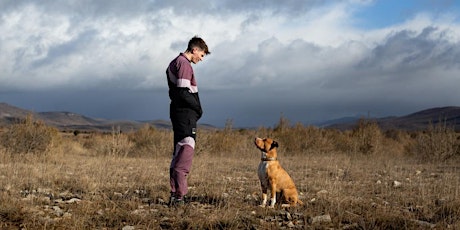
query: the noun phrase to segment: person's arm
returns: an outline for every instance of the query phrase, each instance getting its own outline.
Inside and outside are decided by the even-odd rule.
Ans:
[[[187,107],[192,109],[196,112],[200,118],[202,114],[202,110],[198,95],[197,92],[195,96],[191,93],[190,94],[190,89],[186,87],[176,87],[172,89],[171,88],[170,93],[172,93],[171,98],[174,98],[178,100],[179,106]]]

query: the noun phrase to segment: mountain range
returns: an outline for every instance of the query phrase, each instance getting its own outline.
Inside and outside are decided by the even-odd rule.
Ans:
[[[386,130],[397,129],[410,131],[425,130],[431,125],[437,125],[439,123],[460,132],[460,107],[452,106],[448,106],[446,107],[442,107],[430,108],[402,116],[395,116],[379,118],[355,117],[349,117],[325,122],[321,124],[322,127],[333,128],[341,130],[346,130],[355,127],[359,119],[364,119],[373,121],[377,123],[381,129]]]
[[[171,129],[171,125],[169,121],[160,120],[146,121],[118,120],[113,120],[93,118],[70,112],[35,112],[10,105],[6,103],[0,103],[0,127],[17,122],[29,115],[32,115],[34,119],[41,120],[46,124],[57,128],[62,131],[74,131],[76,130],[88,132],[111,132],[114,128],[119,129],[124,132],[136,130],[147,124],[157,128]],[[397,129],[413,131],[426,129],[431,124],[436,124],[440,122],[455,129],[456,131],[460,131],[460,107],[452,106],[444,107],[432,108],[416,112],[403,116],[397,116],[378,118],[354,117],[346,117],[314,124],[313,125],[325,128],[332,128],[342,130],[352,129],[356,124],[358,120],[362,118],[376,122],[383,130]],[[200,128],[209,129],[216,129],[216,127],[206,124],[199,124]]]
[[[136,130],[147,124],[149,124],[157,128],[162,128],[171,129],[171,124],[167,121],[158,120],[152,121],[141,121],[119,120],[113,120],[93,118],[70,112],[35,112],[10,105],[6,103],[0,103],[0,126],[16,123],[30,114],[34,119],[43,121],[46,124],[57,128],[62,131],[74,131],[76,130],[86,132],[111,132],[115,129],[125,132],[129,131]]]

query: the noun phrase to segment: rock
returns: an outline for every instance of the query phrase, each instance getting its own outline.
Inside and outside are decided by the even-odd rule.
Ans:
[[[328,194],[328,191],[326,190],[321,190],[317,192],[317,195],[324,195]]]
[[[316,216],[312,218],[312,224],[321,223],[328,223],[332,222],[332,220],[329,214],[325,214],[327,215]]]
[[[59,217],[64,215],[64,211],[58,206],[53,206],[52,209],[53,209],[56,216],[60,216]]]
[[[122,198],[123,196],[123,194],[119,192],[115,192],[113,193],[115,197]]]
[[[286,220],[292,220],[292,217],[290,213],[288,212],[286,212],[285,217]]]
[[[398,188],[402,186],[402,183],[398,181],[394,180],[396,181],[393,181],[393,184],[392,184],[394,188]]]
[[[66,191],[61,193],[57,196],[60,198],[64,200],[69,200],[69,199],[77,197],[77,196],[71,193],[71,192]]]
[[[144,215],[146,211],[142,209],[135,209],[137,210],[133,210],[131,213],[131,214],[136,215]]]
[[[66,201],[66,203],[70,204],[75,203],[79,203],[81,200],[77,198],[71,198],[71,199]]]
[[[131,226],[127,225],[129,226],[125,226],[121,229],[124,230],[133,230],[136,228],[133,226]]]

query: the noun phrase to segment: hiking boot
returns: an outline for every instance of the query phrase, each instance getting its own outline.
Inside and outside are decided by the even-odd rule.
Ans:
[[[179,206],[184,206],[185,205],[185,201],[182,199],[175,199],[174,204],[174,206],[178,207]]]
[[[169,206],[172,207],[179,207],[185,205],[185,203],[184,199],[178,199],[174,197],[171,197],[170,199]]]

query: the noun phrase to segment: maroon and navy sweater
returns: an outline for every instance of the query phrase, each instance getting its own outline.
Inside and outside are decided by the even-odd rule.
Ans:
[[[191,128],[196,128],[196,122],[202,117],[202,109],[198,93],[198,88],[191,63],[182,52],[178,57],[171,61],[166,71],[166,73],[169,89],[169,96],[171,101],[170,106],[170,117],[173,124],[174,133],[179,132],[186,136],[192,131],[187,130]]]

